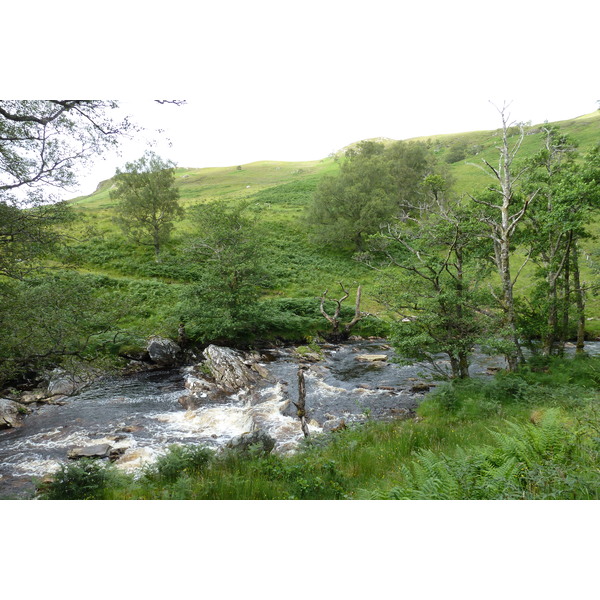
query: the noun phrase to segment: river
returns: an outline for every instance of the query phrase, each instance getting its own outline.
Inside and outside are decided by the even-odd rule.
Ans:
[[[201,444],[216,448],[224,446],[232,437],[256,428],[263,429],[276,439],[275,451],[283,453],[294,451],[303,436],[292,402],[297,400],[297,380],[298,358],[293,348],[263,349],[261,363],[268,371],[272,381],[261,386],[251,398],[242,394],[231,395],[223,402],[208,404],[194,410],[184,410],[177,399],[188,392],[183,385],[189,368],[150,371],[127,377],[109,377],[99,380],[77,395],[65,399],[65,404],[44,404],[26,417],[22,427],[0,431],[0,498],[30,498],[35,490],[34,480],[53,472],[66,460],[70,448],[108,443],[123,453],[115,465],[127,471],[138,472],[143,464],[152,461],[172,444]],[[423,365],[404,366],[388,361],[365,362],[356,357],[365,354],[384,354],[391,358],[394,351],[382,340],[323,346],[323,360],[311,364],[306,374],[306,404],[310,432],[317,433],[342,419],[347,423],[403,417],[416,408],[424,393],[412,391],[418,383],[424,381]],[[475,353],[471,375],[484,375],[489,367],[502,367],[504,360]],[[600,354],[600,343],[586,344],[589,354]]]

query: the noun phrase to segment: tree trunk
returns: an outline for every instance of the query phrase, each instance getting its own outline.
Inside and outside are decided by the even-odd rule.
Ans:
[[[570,257],[565,261],[563,287],[563,301],[562,324],[560,336],[560,346],[559,351],[562,355],[564,351],[564,346],[569,337],[570,308],[571,290],[570,272],[571,262]],[[572,232],[570,232],[569,239],[570,241],[572,238]]]
[[[450,354],[449,357],[451,368],[452,375],[452,379],[456,379],[459,378],[459,362],[458,360],[454,355]]]
[[[558,326],[557,288],[557,282],[556,277],[549,275],[548,280],[549,289],[548,296],[547,330],[543,337],[542,354],[549,357],[553,352],[556,341]]]
[[[518,364],[525,362],[521,347],[519,342],[513,291],[513,284],[510,269],[510,239],[503,235],[499,249],[500,264],[498,269],[502,284],[503,301],[507,324],[514,347],[506,356],[509,371],[513,372],[517,370]]]
[[[524,358],[518,337],[513,291],[513,282],[510,267],[510,250],[511,240],[517,224],[523,216],[527,207],[526,203],[522,210],[512,215],[511,210],[514,205],[513,186],[511,168],[515,151],[511,153],[508,142],[508,126],[503,108],[501,113],[503,124],[503,142],[500,151],[500,161],[499,168],[495,172],[500,185],[502,200],[500,208],[500,219],[496,226],[496,248],[497,265],[502,285],[504,309],[508,326],[514,347],[512,351],[506,355],[509,371],[516,371],[519,362],[524,362]],[[521,130],[521,142],[524,134]]]
[[[577,243],[573,243],[571,248],[572,256],[573,278],[573,286],[576,300],[577,314],[577,332],[576,353],[580,354],[584,352],[585,338],[585,302],[584,293],[582,288],[580,279],[579,262]]]
[[[461,351],[458,355],[459,378],[464,379],[469,378],[469,367],[468,356],[467,352]]]

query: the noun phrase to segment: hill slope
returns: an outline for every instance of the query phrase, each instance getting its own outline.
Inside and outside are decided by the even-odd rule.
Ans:
[[[339,155],[320,160],[294,163],[269,161],[218,168],[176,169],[176,175],[183,206],[188,209],[196,204],[242,200],[250,202],[263,227],[264,243],[269,249],[268,267],[272,275],[272,285],[266,293],[271,297],[309,299],[314,302],[324,289],[333,289],[340,281],[351,287],[363,283],[365,311],[376,312],[380,309],[368,295],[375,278],[372,271],[353,260],[351,254],[341,249],[327,249],[313,243],[303,219],[303,213],[310,202],[319,180],[325,174],[335,173],[339,167]],[[71,203],[81,218],[75,236],[82,240],[74,245],[72,254],[80,271],[134,286],[144,298],[155,296],[156,315],[132,317],[134,323],[149,331],[157,327],[167,333],[173,331],[173,321],[166,318],[167,310],[173,303],[174,286],[185,285],[194,277],[182,259],[180,252],[193,229],[193,223],[187,218],[177,224],[171,244],[166,248],[161,262],[156,264],[150,250],[129,244],[112,222],[113,204],[109,196],[112,180],[101,182],[94,194],[73,199]],[[488,177],[478,166],[485,159],[496,163],[501,130],[440,135],[414,139],[428,144],[440,161],[447,163],[449,171],[456,179],[456,190],[460,193],[483,188],[489,181]],[[557,123],[562,131],[576,139],[582,153],[600,141],[600,111]],[[539,148],[541,126],[529,127],[519,157],[526,158]],[[596,311],[596,301],[589,306]],[[380,140],[390,144],[394,140]]]

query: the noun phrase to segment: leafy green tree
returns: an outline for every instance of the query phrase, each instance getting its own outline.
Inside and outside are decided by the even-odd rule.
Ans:
[[[452,164],[464,159],[467,154],[467,149],[466,142],[460,141],[451,146],[446,156],[446,162]]]
[[[90,100],[1,100],[0,105],[0,200],[8,191],[24,190],[27,195],[41,186],[52,186],[56,188],[66,188],[76,182],[75,166],[83,164],[107,148],[116,145],[120,137],[133,129],[127,118],[120,121],[112,118],[112,111],[118,107],[117,102]]]
[[[543,130],[543,147],[529,162],[531,167],[526,177],[526,187],[538,192],[538,201],[531,207],[526,216],[526,243],[530,248],[529,253],[532,259],[538,266],[538,276],[541,280],[535,298],[536,306],[531,311],[539,313],[536,330],[542,341],[542,352],[546,355],[554,354],[558,350],[557,343],[560,336],[559,325],[559,284],[568,271],[572,245],[576,243],[574,236],[575,228],[581,233],[582,205],[578,200],[573,198],[570,192],[565,194],[568,188],[567,182],[573,178],[577,169],[575,165],[576,145],[555,127],[545,126]]]
[[[537,349],[536,339],[541,339],[541,350],[544,355],[559,354],[563,352],[564,343],[570,334],[572,308],[574,304],[578,325],[578,349],[583,350],[585,322],[585,291],[580,280],[579,258],[581,241],[589,236],[587,228],[600,204],[598,149],[594,149],[581,160],[577,160],[576,144],[555,126],[546,125],[542,128],[543,144],[538,153],[529,160],[530,169],[524,181],[524,187],[530,191],[535,190],[539,198],[530,208],[526,216],[526,227],[523,242],[529,249],[529,254],[537,266],[537,286],[527,308],[525,321],[532,348]]]
[[[199,233],[189,242],[188,253],[189,258],[198,264],[200,273],[197,281],[188,288],[182,302],[182,310],[188,323],[191,336],[203,342],[220,340],[229,341],[241,336],[249,336],[261,332],[261,308],[258,301],[261,293],[268,282],[268,275],[264,266],[264,247],[261,243],[261,232],[255,217],[250,214],[251,207],[246,204],[225,205],[221,202],[198,207],[191,215]]]
[[[320,182],[307,215],[308,223],[312,226],[316,240],[321,243],[351,248],[355,250],[365,250],[365,237],[377,232],[380,226],[395,216],[411,213],[422,207],[426,194],[422,182],[432,171],[431,161],[425,144],[398,142],[387,147],[382,143],[363,141],[348,152],[337,176],[326,176]]]
[[[158,261],[161,247],[169,238],[173,227],[173,221],[183,216],[184,212],[179,203],[179,192],[175,183],[174,164],[161,158],[153,152],[147,152],[139,160],[126,164],[124,171],[118,170],[114,178],[116,188],[110,192],[110,198],[118,201],[116,221],[126,235],[141,245],[148,245],[153,247]]]
[[[40,261],[57,247],[64,238],[58,230],[58,225],[64,225],[72,220],[73,214],[68,206],[62,202],[55,204],[47,205],[40,203],[29,208],[22,208],[12,204],[0,202],[0,275],[21,280],[40,267]]]

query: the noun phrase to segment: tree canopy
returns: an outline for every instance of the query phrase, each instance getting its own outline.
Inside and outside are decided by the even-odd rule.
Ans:
[[[64,188],[76,183],[75,168],[109,147],[117,144],[120,136],[132,130],[133,126],[127,118],[116,119],[113,112],[118,106],[118,102],[94,100],[0,100],[0,202],[16,201],[18,197],[13,194],[17,190],[24,190],[25,201],[39,203],[40,195],[33,192],[46,185],[46,191],[50,188]]]
[[[366,236],[374,233],[392,217],[414,212],[426,202],[428,192],[423,180],[434,172],[433,162],[424,143],[397,142],[387,147],[382,143],[365,140],[347,152],[338,175],[324,177],[319,184],[308,213],[308,221],[313,227],[315,238],[321,243],[364,250]]]

